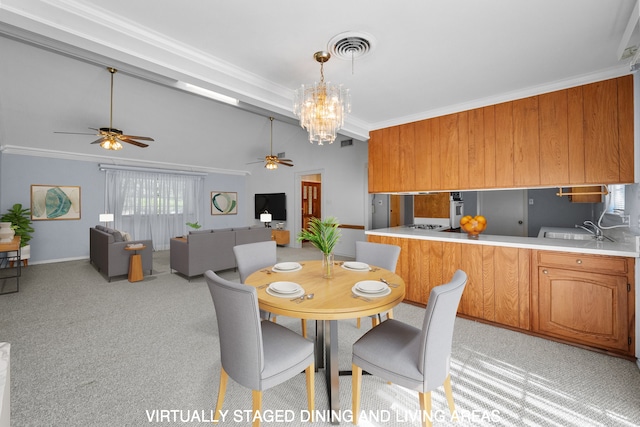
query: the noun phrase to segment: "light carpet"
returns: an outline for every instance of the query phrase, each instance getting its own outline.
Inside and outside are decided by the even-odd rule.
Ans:
[[[167,251],[154,253],[154,273],[140,282],[130,284],[124,276],[108,282],[87,260],[31,266],[24,269],[19,293],[0,296],[0,341],[11,342],[11,426],[94,426],[209,425],[215,402],[220,369],[216,319],[209,291],[202,276],[189,280],[170,272]],[[633,362],[463,319],[456,320],[452,357],[452,379],[458,422],[451,420],[442,389],[432,393],[435,426],[482,426],[635,426],[640,424],[640,372]],[[419,426],[416,416],[419,408],[416,393],[367,375],[363,379],[361,426]],[[263,393],[264,426],[304,426],[307,413],[304,374]],[[230,380],[223,410],[229,411],[222,425],[235,426],[250,425],[246,418],[251,405],[251,392]],[[340,369],[351,369],[350,345],[371,326],[365,319],[362,329],[356,329],[354,320],[339,323]],[[320,420],[312,425],[328,426],[326,386],[321,371],[316,377],[316,406]],[[419,327],[425,310],[403,303],[393,310],[396,318]],[[278,261],[321,259],[318,251],[278,247]],[[340,396],[344,425],[350,425],[351,377],[340,377]],[[278,322],[299,332],[300,320],[280,317]],[[230,269],[220,275],[238,281],[238,273]],[[310,335],[315,331],[310,321]]]

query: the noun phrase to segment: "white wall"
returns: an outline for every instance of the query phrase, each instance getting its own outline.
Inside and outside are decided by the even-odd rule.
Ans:
[[[262,163],[248,164],[269,154],[270,124],[269,118],[121,73],[114,75],[114,96],[113,125],[131,134],[151,136],[155,139],[146,150],[128,145],[118,152],[108,152],[91,143],[96,135],[70,135],[53,133],[57,131],[91,132],[88,127],[108,127],[110,74],[105,67],[91,64],[0,36],[0,148],[0,213],[17,202],[30,206],[30,184],[77,185],[82,186],[82,218],[78,221],[38,221],[35,225],[31,263],[88,257],[88,228],[96,224],[98,216],[104,209],[104,174],[98,171],[98,163],[129,164],[144,166],[214,171],[206,177],[202,224],[208,228],[223,228],[259,224],[254,218],[254,193],[286,192],[289,218],[295,218],[296,173],[322,170],[323,194],[323,215],[334,215],[344,224],[365,225],[365,210],[367,143],[354,140],[354,146],[340,148],[340,141],[322,146],[309,144],[305,130],[296,124],[273,121],[273,153],[284,152],[296,165],[291,168],[281,166],[275,171],[266,170]],[[238,191],[238,215],[211,216],[208,197],[211,191]],[[356,250],[351,237],[347,237],[340,254],[353,255]],[[290,220],[286,224],[295,245],[296,224]]]

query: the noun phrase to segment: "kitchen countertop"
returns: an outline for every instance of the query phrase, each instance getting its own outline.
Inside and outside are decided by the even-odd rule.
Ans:
[[[480,234],[478,239],[469,239],[466,233],[431,231],[400,226],[388,228],[369,230],[365,231],[365,235],[371,235],[451,242],[520,248],[569,252],[616,256],[632,257],[636,258],[640,257],[636,236],[628,236],[616,237],[616,242],[588,240],[568,240],[537,237],[521,237]]]

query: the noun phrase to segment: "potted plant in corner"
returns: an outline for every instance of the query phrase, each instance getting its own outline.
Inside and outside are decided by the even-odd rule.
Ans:
[[[312,218],[309,222],[308,229],[301,230],[297,237],[298,241],[308,240],[323,253],[323,278],[331,278],[333,274],[334,260],[334,256],[333,251],[341,236],[339,228],[339,223],[336,218],[331,216],[324,219]]]
[[[21,258],[24,262],[25,266],[27,265],[27,261],[30,257],[30,247],[29,242],[32,238],[31,234],[35,231],[31,226],[32,222],[30,209],[23,209],[22,204],[16,203],[7,212],[0,217],[0,222],[11,222],[12,227],[15,231],[15,235],[21,237]],[[13,259],[15,261],[15,253]],[[8,255],[11,257],[11,253]]]

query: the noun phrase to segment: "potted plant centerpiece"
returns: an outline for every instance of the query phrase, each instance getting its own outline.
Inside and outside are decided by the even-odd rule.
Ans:
[[[333,274],[334,260],[334,256],[333,251],[341,236],[339,228],[339,223],[336,218],[331,216],[322,220],[318,218],[312,218],[309,222],[308,229],[301,230],[297,237],[298,241],[308,240],[323,253],[323,277],[327,278],[331,278]]]
[[[30,209],[23,209],[22,204],[16,203],[7,212],[0,217],[0,222],[11,222],[11,226],[15,232],[15,236],[19,236],[21,239],[20,243],[21,251],[21,258],[25,263],[30,257],[30,246],[28,243],[32,238],[31,234],[35,231],[31,226],[32,222]],[[17,254],[9,253],[10,260],[12,254],[14,261]]]

